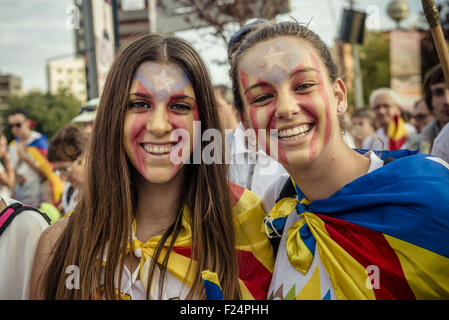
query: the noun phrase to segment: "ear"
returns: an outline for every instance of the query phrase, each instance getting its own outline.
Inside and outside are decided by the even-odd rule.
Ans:
[[[334,87],[334,95],[336,99],[337,103],[337,115],[342,115],[346,112],[348,107],[347,98],[347,90],[345,85],[343,81],[339,78],[334,82],[333,89]]]

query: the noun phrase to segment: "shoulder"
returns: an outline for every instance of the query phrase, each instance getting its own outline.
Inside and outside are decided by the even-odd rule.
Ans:
[[[437,137],[436,136],[435,143],[438,141],[449,141],[449,123],[445,125],[444,125]]]
[[[44,286],[42,276],[49,266],[55,253],[54,250],[59,239],[66,227],[69,220],[67,217],[54,223],[43,232],[39,240],[35,253],[30,284],[30,299],[44,299]]]
[[[402,185],[401,189],[415,189],[430,196],[431,193],[437,194],[446,193],[446,200],[449,195],[449,188],[446,187],[449,185],[449,164],[443,160],[437,157],[425,154],[415,154],[397,158],[389,164],[381,168],[381,170],[376,170],[382,175],[378,177],[385,182],[394,185]]]
[[[14,228],[15,232],[21,233],[21,234],[29,236],[33,233],[40,233],[50,226],[49,225],[42,215],[35,211],[31,210],[25,210],[15,217],[10,227]]]
[[[34,131],[33,130],[31,136],[32,142],[28,145],[33,146],[39,148],[48,148],[48,142],[47,138],[44,134]]]
[[[424,138],[428,138],[434,135],[435,127],[439,126],[438,125],[436,120],[432,120],[422,129],[421,136]]]
[[[38,251],[43,251],[40,253],[48,253],[52,251],[53,246],[57,243],[59,239],[66,227],[69,221],[69,218],[65,218],[57,221],[47,228],[42,234],[39,240],[38,247]]]
[[[233,213],[237,215],[244,211],[246,211],[254,207],[260,206],[261,200],[256,194],[245,188],[232,182],[228,182],[230,196],[230,200]]]
[[[42,232],[49,225],[46,219],[39,213],[34,210],[30,209],[23,209],[23,211],[19,214],[12,220],[11,225],[7,228],[11,230],[14,229],[14,233],[18,235],[25,235],[29,236],[32,232]],[[15,200],[3,195],[0,195],[0,199],[2,200],[2,204],[1,209],[2,211],[11,205],[16,203],[20,203],[19,201]]]

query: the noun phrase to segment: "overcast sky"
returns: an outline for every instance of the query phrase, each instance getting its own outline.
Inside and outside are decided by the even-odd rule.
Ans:
[[[25,91],[36,88],[46,92],[47,88],[45,67],[48,59],[65,55],[69,56],[74,53],[73,31],[66,27],[66,10],[69,5],[73,4],[73,0],[0,0],[0,74],[9,73],[22,78],[22,85]],[[348,7],[348,0],[290,0],[292,12],[282,16],[276,20],[288,20],[290,16],[301,22],[311,22],[309,27],[321,36],[324,41],[331,46],[338,33],[343,8]],[[177,34],[191,41],[206,61],[214,83],[227,83],[227,66],[217,67],[212,60],[218,56],[226,56],[226,51],[222,43],[208,36],[206,31],[186,31]],[[375,17],[369,22],[371,27],[378,30],[391,30],[396,24],[387,16],[386,11],[390,0],[355,0],[355,8],[379,13],[379,18]],[[421,9],[421,0],[408,0],[410,7],[409,17],[403,22],[403,26],[412,26],[418,23],[418,16]],[[236,28],[231,26],[231,32]]]

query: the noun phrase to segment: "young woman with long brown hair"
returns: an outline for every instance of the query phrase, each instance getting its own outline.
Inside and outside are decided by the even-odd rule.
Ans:
[[[87,184],[74,211],[70,217],[55,224],[42,235],[36,253],[31,290],[31,298],[57,299],[86,299],[90,298],[123,299],[205,299],[203,280],[220,283],[223,299],[263,299],[269,284],[273,263],[272,248],[259,227],[264,215],[260,199],[247,190],[228,184],[226,164],[185,163],[192,157],[193,148],[207,143],[195,138],[211,127],[221,130],[212,85],[205,67],[199,56],[188,43],[178,38],[149,34],[132,41],[120,50],[109,72],[99,106],[87,160]],[[172,138],[176,130],[186,133],[186,139]],[[183,158],[181,162],[172,161],[173,156]],[[194,126],[196,120],[201,122],[200,130]]]
[[[231,73],[235,104],[248,128],[261,129],[258,139],[266,142],[268,153],[282,164],[290,174],[290,178],[282,179],[269,187],[264,197],[265,208],[269,210],[265,222],[267,233],[278,241],[276,262],[268,297],[274,299],[426,299],[449,298],[449,283],[446,278],[449,265],[449,165],[441,159],[427,155],[413,154],[407,150],[378,153],[371,150],[352,150],[343,140],[339,120],[348,108],[346,88],[339,76],[339,71],[326,46],[318,36],[305,26],[295,22],[281,22],[258,26],[241,41],[231,57]]]

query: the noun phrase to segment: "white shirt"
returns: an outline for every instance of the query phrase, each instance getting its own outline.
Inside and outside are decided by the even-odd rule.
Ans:
[[[256,152],[248,149],[245,144],[245,138],[244,133],[245,129],[242,123],[239,123],[238,127],[229,135],[226,136],[226,141],[227,145],[230,149],[230,181],[247,189],[252,191],[261,198],[262,198],[268,186],[281,176],[288,176],[288,174],[282,165],[270,157],[264,152],[261,149]]]
[[[318,250],[318,246],[315,246],[315,251],[311,266],[305,275],[298,271],[291,265],[288,259],[286,247],[286,241],[288,229],[297,221],[304,218],[298,215],[295,208],[288,216],[284,228],[281,240],[279,245],[272,279],[268,293],[268,298],[277,300],[284,299],[287,295],[290,297],[296,297],[314,274],[319,273],[320,287],[320,295],[321,299],[332,300],[336,300],[336,295],[328,274],[323,265]],[[281,177],[273,184],[268,189],[263,199],[264,207],[269,211],[275,204],[275,202],[288,178]],[[383,161],[376,156],[371,150],[363,155],[371,159],[370,166],[367,173],[383,166]]]
[[[0,194],[9,197],[11,196],[12,192],[6,185],[0,185]],[[5,169],[2,163],[0,161],[0,172],[4,172],[5,170]]]
[[[431,154],[440,158],[444,160],[449,163],[449,123],[447,123],[442,129],[436,138],[435,138],[431,153]]]
[[[63,214],[67,214],[68,213],[74,209],[77,203],[77,198],[79,191],[73,187],[70,183],[66,183],[64,191],[61,198],[63,209]],[[72,192],[69,198],[69,191],[72,190]]]
[[[389,138],[382,127],[381,127],[374,133],[383,143],[383,148],[380,141],[374,137],[372,136],[368,136],[364,139],[362,143],[362,148],[364,149],[375,150],[388,150],[389,148]],[[416,129],[413,125],[406,123],[404,123],[406,131],[407,131],[407,136],[412,134],[416,134]],[[406,143],[404,143],[404,144],[401,148],[401,149],[405,149],[406,147]]]
[[[48,227],[48,223],[38,212],[27,210],[16,216],[8,226],[0,237],[0,300],[7,299],[16,299],[20,300],[29,299],[29,284],[35,252],[41,233]],[[7,206],[19,202],[0,194],[0,198],[4,201]]]

